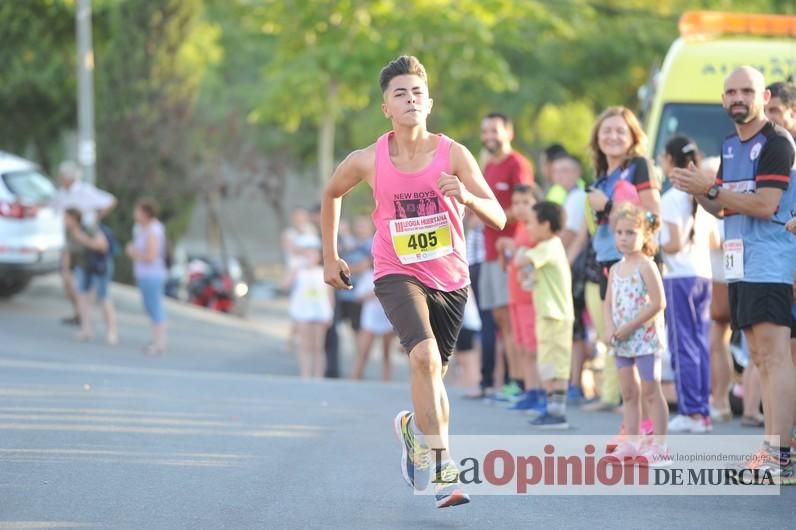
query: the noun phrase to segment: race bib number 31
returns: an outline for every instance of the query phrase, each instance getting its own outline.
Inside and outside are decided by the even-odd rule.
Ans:
[[[741,280],[744,276],[744,250],[743,240],[738,239],[728,240],[723,243],[724,267],[725,278],[728,280]]]
[[[447,212],[415,218],[390,220],[390,227],[391,238],[395,252],[402,264],[410,264],[433,260],[453,252],[450,223]]]

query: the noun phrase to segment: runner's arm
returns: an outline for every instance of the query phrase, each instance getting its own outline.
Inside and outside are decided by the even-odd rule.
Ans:
[[[461,197],[457,197],[460,202],[471,209],[484,223],[497,230],[501,230],[505,227],[507,220],[506,213],[500,205],[486,182],[474,157],[465,147],[455,142],[451,147],[451,163],[453,172],[463,184],[464,189],[461,193]]]
[[[359,150],[351,153],[337,168],[323,191],[321,207],[321,232],[323,248],[324,277],[327,284],[337,289],[350,289],[351,287],[345,284],[340,277],[341,273],[350,276],[350,271],[344,261],[340,259],[337,244],[342,197],[350,191],[360,182],[365,179],[367,174],[366,165],[363,159],[367,158],[366,150]]]

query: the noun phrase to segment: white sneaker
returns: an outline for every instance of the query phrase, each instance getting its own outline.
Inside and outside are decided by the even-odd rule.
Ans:
[[[672,433],[686,433],[702,434],[707,432],[707,428],[705,424],[701,419],[697,419],[684,415],[679,415],[669,421],[668,431]]]

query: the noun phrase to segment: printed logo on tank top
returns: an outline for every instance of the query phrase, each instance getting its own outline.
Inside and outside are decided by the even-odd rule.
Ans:
[[[395,193],[393,203],[395,214],[395,219],[389,221],[390,233],[395,252],[402,264],[418,263],[435,259],[445,256],[453,252],[450,219],[446,211],[440,211],[439,198],[434,192]]]
[[[437,214],[441,209],[439,203],[439,199],[435,192],[429,191],[430,192],[402,193],[395,194],[393,199],[394,215],[395,219],[404,219],[420,217]]]

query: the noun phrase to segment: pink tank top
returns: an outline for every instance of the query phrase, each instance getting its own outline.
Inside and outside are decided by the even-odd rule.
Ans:
[[[391,274],[411,275],[428,287],[447,292],[458,290],[470,284],[466,255],[463,222],[464,207],[454,199],[442,196],[436,184],[442,171],[450,173],[450,148],[453,141],[444,135],[439,135],[440,139],[431,163],[425,169],[412,173],[401,172],[392,163],[389,153],[389,137],[395,133],[391,131],[379,137],[376,146],[376,170],[373,189],[375,208],[372,216],[376,230],[372,249],[375,279]]]

